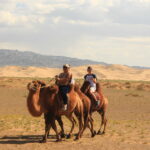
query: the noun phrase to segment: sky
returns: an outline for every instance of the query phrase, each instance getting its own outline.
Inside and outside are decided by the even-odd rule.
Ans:
[[[105,62],[115,64],[123,64],[133,66],[141,66],[150,67],[150,0],[0,0],[0,49],[17,49],[23,51],[31,51],[47,55],[66,56]]]

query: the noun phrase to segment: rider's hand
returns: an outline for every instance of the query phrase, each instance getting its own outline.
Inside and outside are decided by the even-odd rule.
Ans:
[[[55,77],[56,82],[58,79],[59,81],[59,76],[57,74]]]

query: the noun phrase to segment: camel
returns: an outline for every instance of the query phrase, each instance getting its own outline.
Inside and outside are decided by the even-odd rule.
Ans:
[[[27,85],[27,90],[28,88],[29,92],[27,99],[27,107],[30,114],[34,117],[39,117],[44,113],[45,124],[47,123],[48,115],[48,111],[49,111],[47,107],[45,107],[45,103],[40,99],[40,95],[41,97],[43,93],[43,88],[41,90],[41,87],[44,87],[46,86],[45,82],[37,80],[35,81],[33,81]],[[58,122],[61,128],[61,132],[60,133],[63,138],[65,136],[64,131],[63,123],[61,117],[62,116],[57,116],[56,119]],[[32,88],[31,86],[32,83]]]
[[[88,97],[82,92],[81,91],[78,84],[75,85],[75,90],[78,94],[83,103],[84,109],[84,127],[82,133],[83,133],[87,126],[90,130],[91,132],[91,137],[93,137],[97,134],[96,133],[93,128],[93,120],[90,113],[91,107],[91,102],[89,98],[90,97]],[[90,122],[90,126],[89,124]]]
[[[83,104],[78,95],[74,90],[73,86],[68,94],[69,99],[68,110],[64,112],[64,111],[61,110],[62,104],[61,105],[62,100],[60,100],[60,97],[58,87],[57,85],[50,86],[48,87],[44,87],[41,93],[41,84],[40,84],[37,82],[33,82],[28,84],[29,94],[27,99],[27,103],[28,109],[31,115],[37,117],[42,115],[42,113],[47,113],[46,117],[45,115],[46,122],[45,120],[46,125],[45,130],[45,134],[43,138],[42,142],[46,142],[48,134],[49,134],[50,127],[52,126],[56,134],[57,140],[57,141],[61,141],[61,138],[57,130],[57,127],[55,123],[55,119],[59,116],[63,115],[67,116],[72,123],[72,127],[69,134],[71,137],[72,132],[74,128],[74,124],[75,124],[73,116],[72,117],[73,112],[74,112],[78,119],[79,123],[79,131],[76,137],[76,139],[79,139],[81,137],[83,126]]]
[[[91,99],[91,104],[92,102],[91,107],[91,111],[90,113],[92,117],[92,113],[96,111],[101,115],[101,119],[102,119],[101,123],[100,128],[97,133],[98,134],[105,134],[106,130],[107,120],[106,116],[106,112],[108,104],[108,99],[104,96],[103,95],[101,91],[101,88],[99,83],[96,84],[97,90],[96,88],[96,93],[98,93],[101,98],[101,101],[99,106],[97,108],[95,104],[95,100],[93,100],[93,98],[90,93],[89,91],[90,87],[90,83],[88,81],[84,81],[83,85],[81,87],[81,91],[85,94]],[[101,131],[101,130],[103,126],[104,124],[104,128],[102,132]]]

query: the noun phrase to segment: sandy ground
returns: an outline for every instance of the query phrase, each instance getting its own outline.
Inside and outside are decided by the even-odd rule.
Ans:
[[[90,133],[88,129],[86,131],[82,139],[78,141],[74,141],[74,137],[69,140],[65,139],[64,138],[62,142],[58,143],[55,142],[55,136],[53,131],[51,131],[51,135],[48,140],[47,144],[40,144],[39,141],[41,139],[44,132],[44,122],[43,117],[38,118],[34,118],[30,116],[27,110],[26,105],[26,98],[28,93],[25,87],[29,79],[22,79],[15,81],[15,85],[11,83],[13,83],[13,79],[9,79],[5,80],[1,86],[0,84],[0,146],[0,150],[45,150],[49,149],[64,150],[68,149],[73,150],[100,150],[98,149],[105,150],[150,150],[150,99],[150,95],[149,91],[133,89],[127,89],[123,90],[112,88],[104,88],[103,90],[105,94],[109,100],[109,107],[107,116],[108,120],[107,133],[104,135],[98,135],[93,138],[90,137]],[[100,122],[100,117],[96,112],[93,117],[95,121],[94,124],[95,129],[98,130]],[[67,134],[70,128],[70,124],[66,118],[62,118],[65,124],[65,130]],[[76,126],[74,133],[78,132],[77,131],[78,127]],[[24,82],[25,86],[21,86]]]
[[[94,70],[93,70],[97,75],[98,78],[101,79],[121,80],[137,80],[146,81],[150,81],[150,69],[136,69],[129,67],[121,65],[112,65],[108,66],[100,65],[92,65]],[[22,67],[12,66],[8,66],[6,67],[1,67],[0,70],[0,77],[45,77],[53,77],[61,72],[62,70],[57,68],[53,68],[35,67]],[[72,67],[71,69],[73,74],[75,78],[83,78],[86,73],[86,70],[87,66],[81,66],[79,67]]]

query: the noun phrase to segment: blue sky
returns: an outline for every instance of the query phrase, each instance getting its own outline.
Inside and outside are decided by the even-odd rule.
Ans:
[[[0,49],[16,49],[24,51],[32,51],[44,54],[55,55],[60,55],[107,62],[108,63],[118,64],[137,65],[150,67],[150,0],[54,0],[0,0]]]

